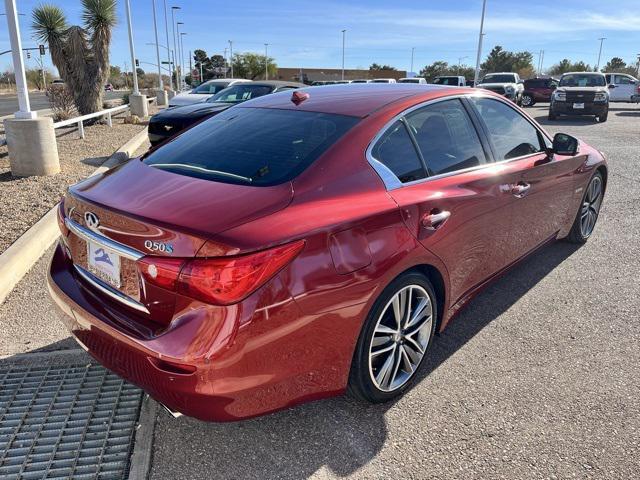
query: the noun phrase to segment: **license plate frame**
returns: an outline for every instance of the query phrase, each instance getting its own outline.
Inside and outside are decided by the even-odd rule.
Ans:
[[[585,106],[584,102],[579,102],[577,103],[573,103],[573,109],[576,110],[584,110]]]
[[[87,268],[89,272],[107,284],[118,289],[122,287],[121,274],[121,258],[115,251],[95,242],[87,239]]]

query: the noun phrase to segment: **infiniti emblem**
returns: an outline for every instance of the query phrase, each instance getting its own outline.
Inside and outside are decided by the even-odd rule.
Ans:
[[[100,223],[99,224],[99,219],[95,213],[88,211],[84,213],[84,218],[86,226],[92,230],[97,230]]]

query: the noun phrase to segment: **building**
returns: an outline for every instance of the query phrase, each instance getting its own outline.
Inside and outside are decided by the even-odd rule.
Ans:
[[[278,68],[277,73],[277,79],[281,80],[298,81],[309,84],[315,81],[337,81],[342,79],[342,69],[326,68],[288,68]],[[393,78],[397,80],[406,76],[407,71],[395,70],[376,70],[372,71],[367,69],[344,69],[344,80],[387,78]]]

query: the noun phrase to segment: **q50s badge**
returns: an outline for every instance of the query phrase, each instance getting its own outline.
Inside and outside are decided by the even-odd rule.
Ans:
[[[145,248],[151,251],[154,251],[166,253],[173,253],[174,249],[172,245],[168,243],[159,242],[148,240],[144,241]]]

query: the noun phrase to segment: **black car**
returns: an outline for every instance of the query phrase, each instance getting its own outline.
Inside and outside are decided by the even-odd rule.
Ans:
[[[205,102],[165,109],[151,117],[148,128],[148,134],[151,145],[155,146],[197,122],[221,112],[239,103],[268,94],[305,87],[306,85],[297,82],[275,81],[259,81],[233,85],[219,92]]]
[[[609,95],[605,76],[598,72],[571,72],[562,75],[558,86],[551,97],[551,101],[549,109],[549,120],[554,120],[561,115],[581,115],[594,116],[598,122],[605,122],[608,116],[609,104]]]

